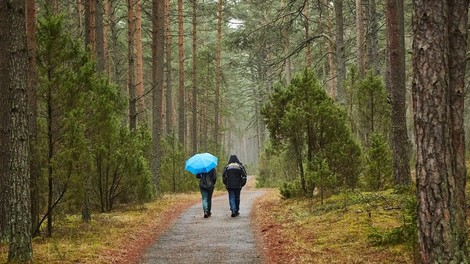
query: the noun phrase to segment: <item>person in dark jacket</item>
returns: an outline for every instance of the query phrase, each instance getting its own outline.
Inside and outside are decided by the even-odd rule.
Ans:
[[[225,167],[222,176],[224,185],[228,191],[230,208],[231,212],[231,217],[239,216],[240,204],[240,195],[242,187],[246,184],[247,176],[245,169],[242,163],[238,159],[236,155],[231,155],[229,159],[228,163]]]
[[[206,173],[204,173],[196,174],[196,178],[199,179],[199,185],[202,198],[202,205],[204,213],[204,218],[207,218],[211,216],[211,211],[212,197],[216,180],[217,177],[215,168],[213,168],[213,169]]]

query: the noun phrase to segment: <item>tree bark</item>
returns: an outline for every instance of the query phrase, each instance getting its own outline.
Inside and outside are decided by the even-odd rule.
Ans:
[[[152,10],[153,14],[152,23],[152,79],[154,86],[152,94],[153,101],[152,114],[152,171],[154,184],[157,196],[160,196],[160,178],[161,150],[162,118],[163,91],[164,69],[164,61],[165,49],[164,45],[165,33],[165,2],[160,0],[153,0]]]
[[[36,62],[36,40],[35,36],[36,30],[36,0],[26,0],[26,21],[28,45],[28,63],[29,61],[28,70],[28,91],[29,113],[30,146],[31,154],[30,173],[31,205],[32,227],[31,231],[33,232],[37,229],[39,222],[39,192],[38,187],[39,173],[39,165],[38,155],[36,147],[37,143],[37,99],[36,92],[38,81]]]
[[[28,113],[28,53],[26,29],[25,4],[25,0],[14,0],[8,1],[9,39],[9,76],[10,83],[9,88],[10,94],[9,98],[10,124],[11,129],[9,135],[9,139],[11,151],[9,162],[10,187],[9,198],[9,229],[10,233],[8,257],[8,261],[13,262],[28,262],[32,260],[31,223],[30,178],[30,155]]]
[[[305,21],[304,26],[305,34],[306,42],[307,40],[306,47],[306,67],[309,68],[311,67],[311,44],[309,38],[310,40],[310,30],[309,23],[310,25],[309,12],[310,14],[309,9],[310,8],[309,1],[307,0],[305,0],[304,4],[304,8],[303,13]]]
[[[332,28],[329,13],[330,15],[330,7],[327,0],[324,0],[325,12],[325,16],[324,16],[326,23],[326,27],[328,43],[328,54],[329,76],[329,93],[332,98],[336,98],[336,93],[335,88],[336,90],[335,75],[336,70],[335,63],[335,44],[332,38],[333,35],[331,29]]]
[[[469,0],[448,0],[449,10],[449,24],[448,28],[449,32],[449,86],[451,111],[451,129],[452,145],[455,158],[453,165],[457,189],[455,191],[455,207],[452,212],[455,216],[455,233],[457,234],[455,238],[456,242],[460,243],[459,253],[463,255],[462,260],[469,261],[467,247],[462,245],[467,245],[467,224],[466,213],[467,209],[465,189],[467,176],[465,155],[466,151],[464,124],[464,113],[465,109],[464,105],[465,97],[465,80],[467,59],[468,19]]]
[[[95,0],[85,0],[85,6],[84,4],[85,14],[85,39],[84,37],[86,51],[87,50],[93,51],[93,25],[92,6],[94,6],[93,1]],[[91,196],[91,177],[90,173],[86,173],[84,181],[84,193],[81,216],[82,216],[82,220],[87,222],[91,221],[90,194]],[[52,223],[53,197],[52,190],[53,186],[52,171],[52,167],[48,165],[48,184],[49,189],[48,200],[48,211],[47,216],[48,236],[52,236]],[[51,126],[53,117],[51,104],[52,104],[51,92],[51,88],[49,88],[49,95],[47,100],[48,106],[48,130],[49,142],[48,157],[49,161],[48,164],[50,163],[54,154],[53,142],[52,137],[52,130]]]
[[[345,94],[343,84],[344,79],[345,81],[346,71],[345,61],[344,40],[344,35],[343,4],[343,0],[335,0],[334,2],[336,25],[336,97],[338,102],[343,105],[345,104]]]
[[[413,101],[417,155],[416,171],[417,183],[419,252],[421,263],[468,263],[466,222],[465,189],[465,172],[459,163],[462,153],[457,153],[465,147],[454,145],[463,138],[461,134],[462,125],[460,122],[463,111],[458,102],[465,72],[465,51],[457,51],[456,47],[466,47],[468,0],[441,1],[430,1],[414,0],[413,29],[414,33],[413,50]]]
[[[144,110],[145,102],[143,97],[144,91],[143,65],[143,58],[142,35],[142,17],[141,10],[142,0],[133,0],[135,1],[134,5],[135,9],[135,39],[136,61],[136,113],[138,118],[135,119],[138,121],[143,121],[143,117],[142,113]]]
[[[0,80],[0,240],[6,240],[9,234],[8,229],[8,199],[10,187],[8,168],[8,164],[10,155],[9,138],[9,122],[10,118],[9,105],[9,55],[8,46],[9,34],[7,1],[0,1],[0,76],[4,76]]]
[[[223,0],[218,0],[218,13],[217,36],[217,52],[216,65],[215,88],[215,101],[214,112],[215,116],[214,121],[214,142],[217,146],[219,142],[219,132],[220,100],[221,78],[222,71],[221,73],[221,52],[222,30],[222,8]]]
[[[198,4],[197,0],[193,0],[193,15],[192,19],[193,29],[193,60],[192,83],[192,126],[191,130],[192,138],[192,152],[197,154],[198,144],[198,134],[197,111],[197,94],[198,90],[197,85],[198,85],[197,80],[197,8]]]
[[[172,94],[172,55],[171,42],[172,44],[171,31],[170,0],[165,0],[165,31],[166,29],[165,38],[166,42],[165,43],[166,47],[165,51],[166,63],[165,61],[166,69],[166,87],[165,91],[166,91],[165,97],[166,121],[165,126],[166,124],[166,131],[169,135],[173,133],[174,129],[174,121],[173,123],[174,116]]]
[[[368,0],[368,4],[367,8],[368,12],[368,22],[369,20],[367,39],[367,51],[368,55],[366,68],[370,70],[372,74],[377,75],[380,73],[378,55],[378,25],[376,8],[376,4],[375,0]]]
[[[135,27],[134,4],[134,0],[128,0],[128,15],[127,19],[128,23],[128,53],[127,57],[128,61],[128,82],[127,82],[129,98],[129,127],[131,131],[135,131],[136,127],[136,119],[137,115],[136,108],[136,97],[135,72],[135,52],[134,54],[135,46],[134,37]]]
[[[284,54],[285,58],[284,67],[286,83],[290,84],[292,77],[292,73],[291,60],[289,55],[290,51],[289,50],[290,48],[289,31],[290,33],[289,26],[286,25],[286,20],[287,19],[283,18],[283,23],[281,24],[285,25],[283,30],[282,39],[283,46],[284,50]],[[281,9],[284,9],[285,5],[285,1],[281,0],[280,5]]]
[[[394,170],[394,181],[396,185],[411,185],[411,177],[409,159],[410,144],[407,132],[406,117],[406,101],[405,50],[404,27],[404,11],[403,0],[387,0],[386,18],[387,20],[387,41],[388,69],[388,82],[392,100],[391,104],[392,116],[392,143]]]
[[[363,79],[365,76],[365,50],[364,43],[365,45],[364,38],[365,33],[364,24],[364,17],[363,8],[362,4],[363,4],[362,0],[356,0],[356,15],[357,37],[357,50],[358,66],[358,70],[360,78]]]
[[[185,146],[186,123],[185,116],[185,89],[184,84],[185,86],[184,77],[184,44],[183,39],[184,34],[183,13],[183,0],[178,0],[178,53],[179,75],[178,79],[179,81],[179,86],[178,91],[179,89],[178,104],[178,137],[179,143],[183,146]]]
[[[101,73],[105,72],[105,64],[106,59],[105,59],[104,32],[104,23],[103,19],[104,9],[103,0],[95,0],[95,37],[96,41],[95,46],[96,44],[95,54],[97,62],[97,71]]]

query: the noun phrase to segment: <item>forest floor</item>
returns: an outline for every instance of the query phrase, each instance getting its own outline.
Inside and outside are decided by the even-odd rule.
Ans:
[[[252,207],[250,219],[262,263],[413,263],[413,246],[405,243],[380,245],[386,238],[393,237],[393,231],[403,223],[403,200],[391,192],[374,193],[355,193],[332,196],[324,200],[323,204],[317,199],[282,199],[277,190],[267,189],[262,197],[256,199]],[[58,216],[53,238],[35,238],[33,245],[35,263],[121,263],[125,264],[140,263],[147,251],[164,232],[171,228],[173,224],[187,209],[200,204],[200,193],[167,195],[157,201],[139,206],[124,207],[109,214],[96,214],[90,224],[83,224],[77,216]],[[0,263],[6,262],[7,246],[0,243]],[[227,195],[225,191],[217,191],[215,195]],[[247,185],[254,187],[254,180]]]

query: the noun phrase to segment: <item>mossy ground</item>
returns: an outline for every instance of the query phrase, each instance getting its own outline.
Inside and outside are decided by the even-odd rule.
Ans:
[[[324,201],[323,205],[315,199],[282,199],[277,191],[273,190],[258,202],[254,222],[257,223],[260,234],[269,246],[270,252],[267,253],[269,263],[414,263],[412,246],[405,243],[395,245],[375,246],[370,241],[369,234],[376,232],[385,232],[401,225],[403,217],[399,204],[395,204],[399,199],[390,192],[384,192],[377,194],[359,193],[348,195],[334,196]]]
[[[153,202],[142,205],[124,206],[110,213],[94,214],[90,223],[84,223],[78,215],[64,217],[56,220],[52,237],[38,237],[33,240],[33,251],[34,263],[134,263],[140,256],[143,250],[152,242],[156,236],[171,224],[171,221],[187,207],[200,199],[200,195],[196,193],[190,194],[177,194],[167,195]],[[0,244],[0,263],[5,263],[7,258],[8,245]]]

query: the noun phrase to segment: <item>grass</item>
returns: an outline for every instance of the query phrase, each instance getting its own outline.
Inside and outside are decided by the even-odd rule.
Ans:
[[[322,205],[314,199],[295,199],[283,200],[277,191],[273,190],[270,194],[262,198],[256,206],[255,221],[260,227],[266,241],[274,239],[278,240],[277,245],[271,246],[271,252],[269,252],[269,263],[413,263],[413,249],[408,245],[404,244],[380,246],[373,246],[368,236],[374,232],[385,232],[401,225],[403,217],[399,207],[397,196],[391,192],[382,192],[378,194],[361,193],[332,196]]]
[[[163,228],[170,223],[167,215],[176,214],[194,202],[200,199],[200,193],[178,194],[167,195],[156,201],[142,205],[126,206],[110,213],[94,214],[90,223],[84,223],[79,216],[75,215],[66,216],[56,221],[52,238],[41,237],[33,239],[33,247],[34,263],[108,263],[123,262],[127,259],[132,258],[132,249],[126,246],[132,243],[136,244],[143,243],[143,238],[148,237],[150,240],[153,233],[157,233],[156,229]],[[0,263],[5,263],[7,258],[8,245],[0,244]]]

